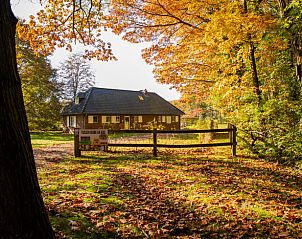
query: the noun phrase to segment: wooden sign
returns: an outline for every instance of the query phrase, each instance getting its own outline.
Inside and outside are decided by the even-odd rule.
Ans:
[[[79,149],[84,151],[85,150],[101,150],[106,151],[108,147],[108,130],[106,129],[80,129],[79,132]]]

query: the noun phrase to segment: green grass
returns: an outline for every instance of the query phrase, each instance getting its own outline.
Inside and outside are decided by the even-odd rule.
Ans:
[[[187,133],[189,134],[178,134],[174,133],[176,134],[158,134],[157,137],[157,143],[160,144],[175,144],[173,145],[180,144],[195,144],[206,143],[213,142],[211,143],[225,142],[229,142],[229,135],[225,133],[218,133],[214,134],[210,142],[208,139],[210,134]],[[109,135],[109,141],[113,143],[120,143],[145,144],[151,144],[153,143],[153,139],[152,134],[125,133],[121,136],[115,135]]]
[[[41,147],[45,147],[50,146],[56,144],[68,143],[73,142],[73,135],[60,132],[31,132],[31,137],[32,145],[34,148]]]
[[[203,154],[194,152],[190,150],[172,150],[156,158],[149,154],[134,152],[107,153],[85,152],[81,158],[68,157],[53,161],[38,169],[38,175],[45,203],[48,209],[51,222],[58,236],[69,238],[85,238],[89,239],[104,238],[266,238],[301,238],[302,224],[302,179],[302,174],[300,170],[246,157],[231,158],[228,151],[212,149]],[[47,140],[52,144],[67,142],[56,134],[46,136]]]

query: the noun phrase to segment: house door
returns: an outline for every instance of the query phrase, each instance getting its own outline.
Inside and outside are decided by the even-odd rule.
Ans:
[[[130,116],[124,116],[124,129],[130,129]]]

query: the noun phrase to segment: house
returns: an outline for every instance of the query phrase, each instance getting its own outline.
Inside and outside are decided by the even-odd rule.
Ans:
[[[64,128],[71,131],[74,127],[85,129],[150,129],[151,124],[155,124],[162,129],[180,129],[180,125],[181,117],[184,113],[167,101],[155,93],[144,91],[136,91],[112,89],[100,88],[93,87],[84,92],[82,92],[77,95],[75,102],[65,107],[62,112]]]

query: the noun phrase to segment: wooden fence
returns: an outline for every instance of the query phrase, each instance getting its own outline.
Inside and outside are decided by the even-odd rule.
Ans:
[[[108,147],[148,147],[153,148],[153,156],[157,156],[158,152],[158,148],[197,148],[212,147],[227,146],[231,146],[232,156],[236,156],[236,147],[237,143],[236,138],[237,130],[235,126],[229,125],[229,128],[221,129],[216,129],[194,130],[155,130],[157,129],[151,130],[109,130],[107,134],[123,133],[142,134],[146,134],[151,133],[153,136],[153,143],[108,143]],[[196,133],[200,134],[213,133],[228,133],[229,137],[229,141],[227,142],[208,143],[188,144],[158,144],[158,134],[196,134]],[[78,148],[79,143],[77,138],[77,141],[75,136],[75,155],[76,157],[81,155]]]

